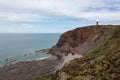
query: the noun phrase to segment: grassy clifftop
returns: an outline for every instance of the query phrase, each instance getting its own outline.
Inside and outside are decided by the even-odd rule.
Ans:
[[[119,80],[120,78],[120,26],[118,25],[119,26],[114,26],[110,27],[110,33],[108,34],[103,38],[98,40],[93,47],[88,53],[87,51],[88,55],[82,58],[79,58],[72,61],[71,62],[70,64],[64,66],[64,68],[62,70],[58,71],[54,74],[53,74],[36,79],[39,80]]]

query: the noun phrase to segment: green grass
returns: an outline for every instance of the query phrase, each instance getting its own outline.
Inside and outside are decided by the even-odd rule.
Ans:
[[[107,35],[107,36],[102,39],[99,40],[95,45],[88,53],[88,55],[82,58],[73,60],[69,65],[64,67],[62,70],[55,74],[52,74],[48,76],[44,76],[36,80],[60,80],[61,76],[62,78],[61,72],[64,72],[71,77],[68,78],[68,80],[119,80],[120,78],[120,26],[113,26],[115,27],[111,27],[111,33]]]
[[[113,28],[112,27],[112,32],[104,38],[98,41],[95,45],[93,49],[89,51],[87,56],[83,58],[79,59],[75,59],[75,60],[71,62],[71,64],[66,67],[63,68],[63,71],[69,74],[70,76],[71,74],[72,79],[70,80],[76,80],[76,77],[81,76],[83,77],[80,77],[84,80],[87,80],[85,79],[86,77],[91,78],[88,80],[119,80],[120,76],[120,74],[118,74],[118,72],[120,73],[120,67],[119,69],[120,61],[120,52],[116,52],[120,50],[120,26],[117,27]],[[116,76],[113,76],[114,75]]]

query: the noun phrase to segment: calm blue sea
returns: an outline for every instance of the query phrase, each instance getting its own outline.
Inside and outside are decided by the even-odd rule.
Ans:
[[[18,61],[31,60],[43,58],[49,56],[46,54],[39,54],[33,53],[37,50],[49,48],[56,44],[59,38],[59,36],[62,34],[53,33],[49,33],[51,34],[45,33],[47,34],[0,34],[0,66],[6,64],[11,61],[11,62],[16,60]],[[27,54],[26,56],[24,55]]]

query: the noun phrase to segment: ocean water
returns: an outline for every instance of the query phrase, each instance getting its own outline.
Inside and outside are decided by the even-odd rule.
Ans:
[[[35,51],[43,49],[49,48],[56,44],[59,38],[59,36],[62,34],[53,33],[49,33],[51,34],[45,33],[47,34],[0,34],[0,66],[2,66],[7,64],[11,62],[21,61],[34,60],[43,59],[48,57],[48,54],[39,54],[35,53]]]

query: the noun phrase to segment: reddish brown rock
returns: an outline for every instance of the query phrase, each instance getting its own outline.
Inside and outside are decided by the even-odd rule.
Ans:
[[[49,53],[50,53],[59,57],[63,56],[64,54],[64,53],[68,52],[68,53],[72,52],[70,53],[76,53],[74,54],[78,53],[76,54],[86,55],[86,51],[87,53],[99,39],[104,37],[104,35],[106,35],[109,31],[111,27],[109,26],[111,25],[98,25],[100,26],[95,26],[83,27],[77,28],[73,30],[66,32],[62,35],[61,35],[59,40],[57,44],[50,49]]]

